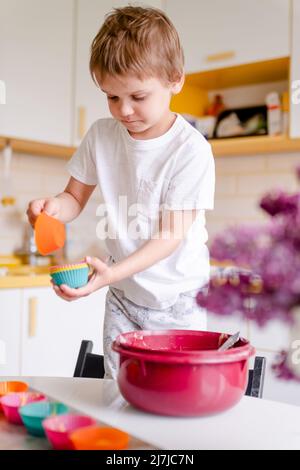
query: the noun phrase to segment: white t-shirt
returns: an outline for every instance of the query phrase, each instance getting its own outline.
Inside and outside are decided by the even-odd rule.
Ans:
[[[165,134],[157,138],[146,140],[137,140],[132,138],[124,126],[112,118],[98,120],[92,125],[78,149],[68,164],[68,170],[74,178],[88,185],[98,184],[105,204],[98,207],[97,214],[100,218],[97,227],[97,236],[105,240],[107,251],[115,262],[121,261],[146,243],[154,232],[162,206],[170,210],[199,209],[199,214],[189,230],[186,237],[172,254],[146,270],[114,284],[111,286],[122,290],[127,298],[136,304],[150,308],[161,309],[169,307],[175,303],[180,293],[200,288],[209,280],[209,255],[207,247],[207,232],[205,226],[205,209],[213,209],[214,201],[215,171],[211,147],[204,137],[181,116],[177,115],[175,122]]]

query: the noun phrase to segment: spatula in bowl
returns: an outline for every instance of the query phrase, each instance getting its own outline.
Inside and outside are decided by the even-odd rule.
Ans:
[[[232,335],[217,349],[220,351],[225,351],[233,346],[240,338],[240,333],[239,331],[233,335]]]

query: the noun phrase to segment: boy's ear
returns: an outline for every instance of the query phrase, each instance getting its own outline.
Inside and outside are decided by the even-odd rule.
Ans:
[[[177,94],[181,91],[185,81],[185,76],[183,73],[179,80],[176,81],[172,83],[172,87],[171,88],[172,94],[176,95]]]

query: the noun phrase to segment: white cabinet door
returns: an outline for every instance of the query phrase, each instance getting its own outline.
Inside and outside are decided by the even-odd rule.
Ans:
[[[102,353],[102,342],[106,289],[101,290],[85,298],[69,303],[57,297],[51,288],[35,288],[31,289],[24,289],[22,332],[22,375],[43,376],[72,376],[74,371],[81,342],[84,339],[93,340],[95,353]]]
[[[16,376],[20,374],[20,348],[21,326],[21,297],[22,293],[20,289],[1,289],[0,292],[0,376],[7,375]]]
[[[166,0],[165,5],[166,11],[177,28],[181,38],[185,53],[186,61],[186,69],[188,73],[219,68],[281,57],[290,55],[289,35],[290,27],[290,0],[254,0],[250,1],[242,0]]]
[[[295,138],[300,138],[300,0],[293,0],[293,23],[292,46],[291,69],[291,87],[292,87],[290,95],[291,96],[290,111],[290,137]]]
[[[100,118],[109,117],[110,115],[105,94],[96,86],[92,80],[89,70],[90,49],[92,41],[104,21],[105,15],[115,7],[122,7],[129,4],[127,0],[78,0],[76,16],[77,17],[76,32],[76,74],[75,97],[75,112],[74,145],[78,145],[93,122]],[[151,0],[146,2],[147,6],[162,8],[162,0]]]
[[[82,0],[78,0],[76,18],[77,16],[76,35],[76,71],[75,104],[75,116],[74,145],[78,145],[82,138],[93,122],[100,118],[110,116],[105,95],[94,83],[91,77],[89,70],[90,49],[92,41],[103,23],[105,15],[112,9],[112,0]]]
[[[0,0],[0,79],[6,81],[6,105],[0,107],[0,135],[4,135],[53,143],[70,145],[72,128],[72,109],[73,91],[72,86],[73,74],[73,0]]]

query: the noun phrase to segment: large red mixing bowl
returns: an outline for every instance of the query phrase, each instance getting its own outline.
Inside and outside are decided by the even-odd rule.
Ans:
[[[242,339],[232,348],[223,352],[217,350],[220,340],[221,333],[184,330],[166,330],[156,332],[144,331],[140,332],[153,346],[152,339],[155,343],[157,349],[161,344],[162,352],[150,347],[150,351],[122,347],[119,336],[113,344],[113,350],[120,354],[120,365],[118,373],[118,384],[123,397],[131,404],[145,411],[170,416],[201,416],[225,411],[239,402],[246,390],[248,379],[248,361],[255,351],[248,341]],[[176,349],[176,337],[182,350]]]
[[[135,351],[141,351],[167,353],[176,353],[181,354],[185,351],[193,351],[198,353],[202,350],[207,350],[216,349],[223,344],[230,335],[231,334],[211,333],[208,335],[206,331],[174,330],[153,331],[147,330],[139,330],[121,334],[116,338],[115,343],[123,348]],[[238,344],[240,345],[245,344],[241,339]]]

